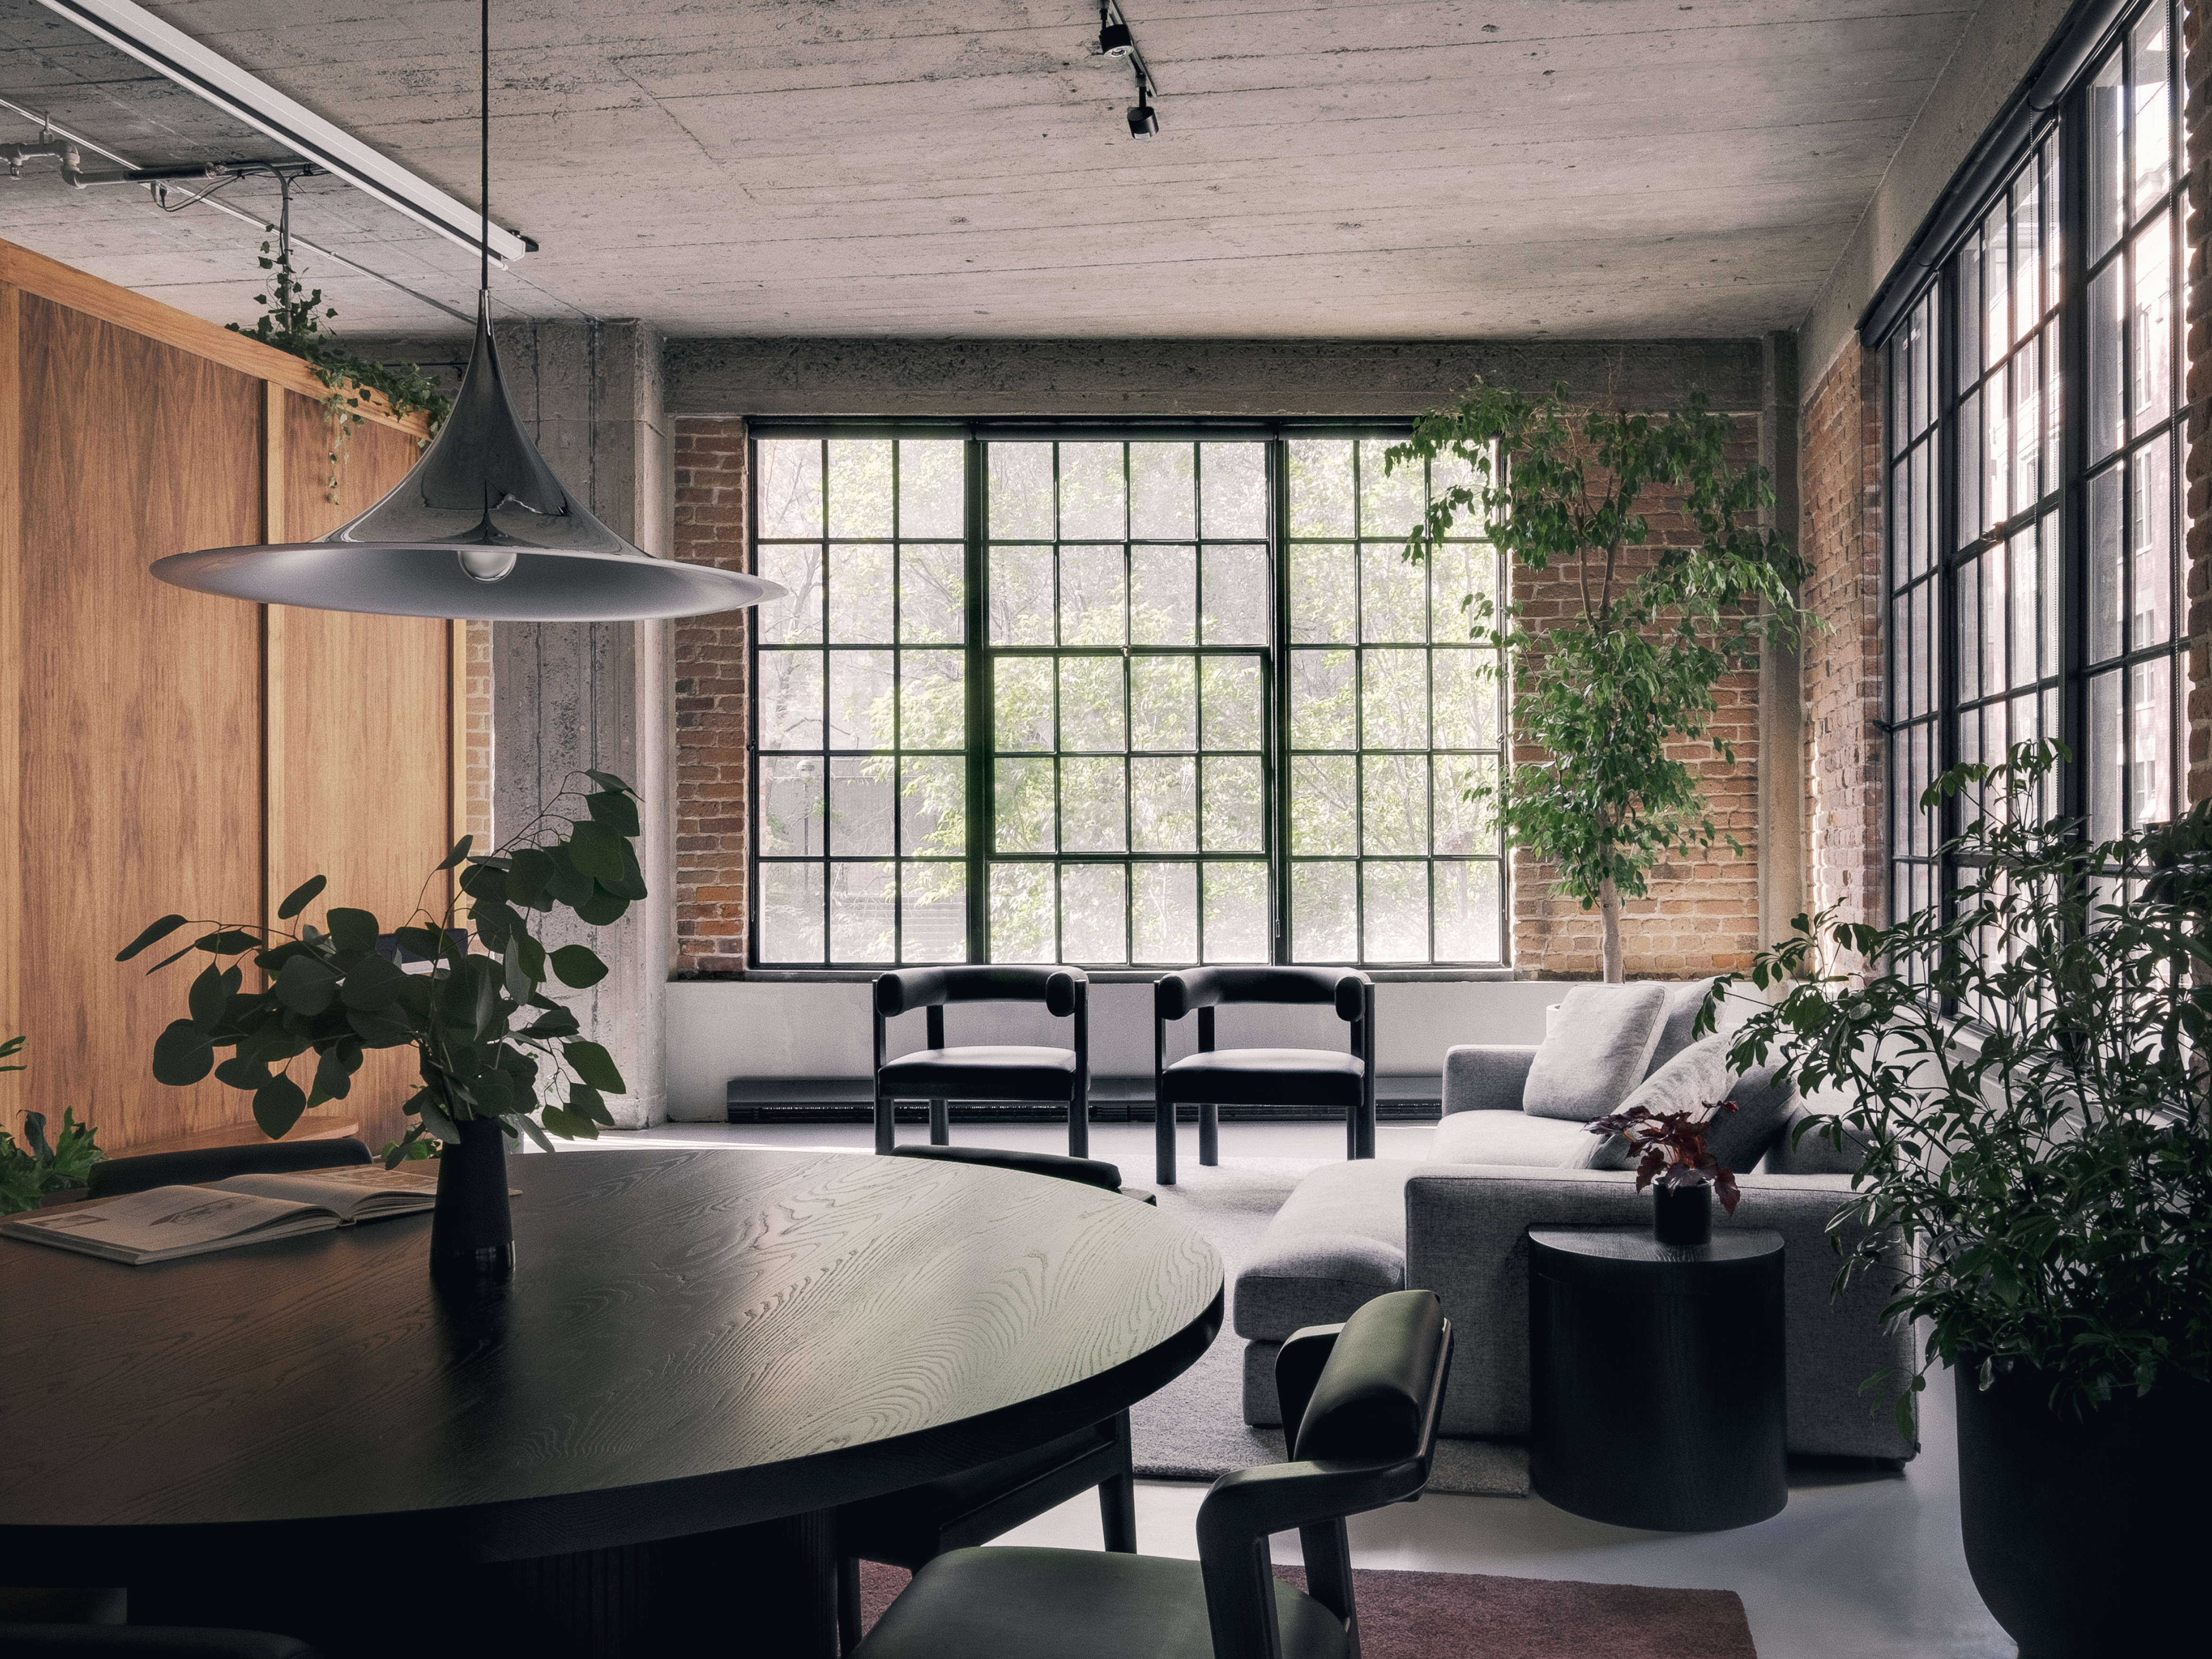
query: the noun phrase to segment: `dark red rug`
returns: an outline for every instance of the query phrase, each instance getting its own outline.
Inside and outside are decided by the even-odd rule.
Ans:
[[[1355,1569],[1354,1576],[1363,1659],[1757,1659],[1742,1603],[1734,1592],[1443,1573]],[[862,1582],[865,1617],[871,1626],[909,1579],[904,1570],[866,1562]],[[1279,1566],[1277,1574],[1303,1586],[1302,1569]]]

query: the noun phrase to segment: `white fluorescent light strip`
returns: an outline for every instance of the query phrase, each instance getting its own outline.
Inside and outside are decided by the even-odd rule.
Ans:
[[[478,249],[480,213],[386,158],[366,144],[129,0],[40,0],[40,3],[185,88],[471,252]],[[527,251],[520,237],[495,224],[487,236],[490,258],[502,267]]]

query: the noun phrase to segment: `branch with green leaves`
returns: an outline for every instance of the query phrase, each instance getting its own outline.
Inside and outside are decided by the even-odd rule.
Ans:
[[[1662,858],[1737,842],[1712,823],[1698,769],[1670,751],[1683,739],[1707,738],[1723,678],[1753,666],[1763,647],[1790,648],[1819,622],[1796,600],[1803,569],[1786,536],[1754,520],[1775,499],[1766,469],[1730,463],[1735,424],[1693,392],[1680,410],[1663,416],[1573,406],[1563,383],[1541,398],[1480,384],[1461,403],[1423,416],[1409,441],[1387,453],[1389,469],[1455,456],[1474,479],[1434,492],[1425,520],[1407,535],[1405,557],[1425,563],[1463,518],[1474,520],[1517,568],[1534,573],[1561,567],[1577,597],[1571,617],[1540,627],[1522,622],[1523,607],[1469,593],[1460,601],[1471,638],[1494,648],[1512,690],[1514,737],[1542,752],[1469,791],[1468,799],[1492,799],[1509,839],[1559,868],[1560,890],[1603,915],[1607,980],[1623,977],[1618,921],[1623,901],[1646,894],[1650,871]],[[1661,489],[1696,532],[1693,541],[1654,544],[1646,503]],[[1733,765],[1733,745],[1714,734],[1711,752]]]
[[[550,979],[578,991],[600,981],[608,969],[589,947],[574,943],[548,951],[527,920],[563,908],[590,926],[608,926],[647,894],[633,844],[641,830],[635,792],[617,776],[596,771],[584,775],[595,787],[556,798],[580,800],[586,816],[574,819],[548,812],[493,854],[476,855],[464,836],[423,885],[455,869],[474,936],[457,925],[459,901],[434,914],[422,904],[389,935],[370,911],[331,906],[320,929],[303,921],[297,931],[163,916],[117,955],[126,962],[187,927],[211,928],[147,970],[155,973],[198,952],[213,958],[191,981],[186,1017],[170,1024],[155,1042],[152,1072],[160,1083],[189,1087],[209,1076],[252,1096],[254,1120],[272,1138],[283,1136],[309,1108],[347,1097],[368,1049],[414,1046],[422,1085],[404,1108],[419,1120],[384,1151],[387,1165],[427,1155],[470,1120],[496,1119],[511,1139],[525,1133],[550,1151],[548,1135],[588,1139],[613,1121],[604,1097],[627,1092],[620,1071],[602,1045],[583,1039],[575,1015],[545,990]],[[328,884],[318,874],[284,899],[277,920],[298,919]],[[246,988],[246,958],[264,982]]]
[[[1846,1105],[1798,1129],[1865,1148],[1850,1200],[1831,1223],[1842,1255],[1838,1288],[1860,1273],[1891,1273],[1885,1233],[1901,1232],[1908,1263],[1887,1316],[1931,1322],[1926,1352],[1897,1401],[1901,1425],[1932,1364],[1974,1364],[1984,1376],[2025,1365],[2049,1378],[2053,1406],[2083,1410],[2123,1389],[2147,1392],[2171,1376],[2212,1379],[2212,1118],[2208,1118],[2206,1060],[2212,1013],[2212,803],[2200,803],[2184,820],[2092,843],[2075,821],[2038,816],[2037,800],[2066,749],[2050,742],[2016,746],[2004,763],[1954,767],[1925,793],[1923,808],[1963,794],[1978,807],[1966,830],[1943,850],[1963,879],[1949,898],[1885,927],[1801,915],[1794,938],[1757,959],[1751,982],[1788,994],[1744,1024],[1730,1059],[1739,1070],[1775,1056],[1802,1090],[1834,1089]],[[1717,986],[1705,1023],[1732,982]]]

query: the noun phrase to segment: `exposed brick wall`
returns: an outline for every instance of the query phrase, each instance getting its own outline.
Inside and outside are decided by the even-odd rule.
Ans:
[[[1754,671],[1730,676],[1719,684],[1711,732],[1732,744],[1737,759],[1732,768],[1712,751],[1710,738],[1681,742],[1670,751],[1702,774],[1709,814],[1717,833],[1734,836],[1746,851],[1739,859],[1722,842],[1694,861],[1662,861],[1650,871],[1649,896],[1624,905],[1622,938],[1626,975],[1633,978],[1693,978],[1749,965],[1758,944],[1759,887],[1756,841],[1759,763],[1758,673]],[[1536,977],[1595,978],[1600,972],[1600,917],[1556,890],[1556,868],[1518,850],[1514,858],[1514,958],[1516,969]],[[1571,566],[1542,573],[1515,571],[1513,595],[1531,625],[1574,615],[1581,604]],[[1696,530],[1661,492],[1648,496],[1654,546],[1693,544]],[[1758,422],[1741,417],[1727,455],[1730,466],[1745,467],[1759,460]],[[1540,758],[1540,750],[1524,744],[1516,750],[1516,762]]]
[[[676,837],[678,973],[682,975],[741,973],[746,960],[749,827],[746,682],[749,611],[690,618],[676,624],[674,641],[677,759]],[[747,570],[744,422],[737,417],[681,417],[675,428],[675,557],[733,570]]]
[[[2212,50],[2206,50],[2202,5],[2185,6],[2183,19],[2185,151],[2191,161],[2186,179],[2189,313],[2186,320],[2186,530],[2190,687],[2187,703],[2189,799],[2212,798],[2212,255],[2207,252],[2212,240]]]
[[[459,833],[474,836],[477,848],[489,848],[492,843],[493,752],[491,660],[492,625],[489,622],[471,621],[463,623],[463,758],[462,821]]]
[[[1803,653],[1809,896],[1816,911],[1841,904],[1854,920],[1886,922],[1885,744],[1875,722],[1881,712],[1882,661],[1882,370],[1880,355],[1863,351],[1855,335],[1812,394],[1801,424],[1802,550],[1810,568],[1802,598],[1827,624],[1827,631],[1808,641]]]

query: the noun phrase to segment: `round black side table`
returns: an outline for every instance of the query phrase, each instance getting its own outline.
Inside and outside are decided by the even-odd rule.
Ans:
[[[1749,1525],[1778,1513],[1786,1504],[1783,1237],[1771,1231],[1723,1231],[1702,1247],[1666,1247],[1637,1229],[1529,1228],[1531,1486],[1545,1499],[1575,1514],[1618,1525],[1669,1532],[1719,1530]]]

